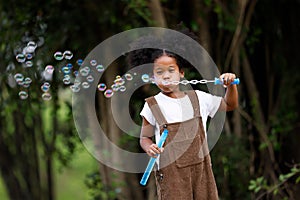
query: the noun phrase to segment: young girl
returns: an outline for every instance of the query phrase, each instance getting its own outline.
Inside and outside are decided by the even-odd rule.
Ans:
[[[154,80],[161,92],[154,96],[146,99],[146,102],[140,114],[143,118],[140,140],[140,145],[149,156],[154,157],[159,156],[157,164],[157,170],[155,173],[157,188],[158,200],[213,200],[218,199],[217,189],[211,166],[211,162],[206,137],[206,122],[208,117],[213,117],[218,110],[225,111],[230,111],[235,109],[238,105],[238,94],[236,85],[230,85],[236,77],[233,73],[224,73],[220,77],[227,88],[226,93],[224,98],[212,95],[198,90],[194,91],[181,91],[178,84],[170,84],[174,81],[179,81],[184,77],[184,73],[181,58],[174,54],[165,50],[153,50],[151,54],[153,65],[153,74]],[[163,130],[168,129],[169,133],[163,148],[158,148],[157,144],[153,142],[152,138],[154,135],[157,143]]]

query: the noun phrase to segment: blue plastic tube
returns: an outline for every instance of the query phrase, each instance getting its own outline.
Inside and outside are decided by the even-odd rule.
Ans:
[[[145,186],[150,176],[151,172],[152,171],[155,164],[157,158],[151,157],[146,168],[146,169],[140,182],[141,185]],[[157,145],[160,149],[163,145],[168,135],[168,131],[169,130],[165,129],[164,130]]]

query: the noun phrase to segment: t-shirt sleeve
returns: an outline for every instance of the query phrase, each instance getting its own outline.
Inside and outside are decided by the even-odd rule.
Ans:
[[[213,95],[205,92],[196,90],[196,92],[198,96],[200,104],[201,110],[203,110],[203,113],[204,111],[206,115],[212,118],[215,115],[219,108],[221,103],[222,97]]]
[[[140,115],[146,119],[152,126],[155,126],[156,121],[149,106],[147,102],[145,102],[144,106],[141,112],[140,111]]]

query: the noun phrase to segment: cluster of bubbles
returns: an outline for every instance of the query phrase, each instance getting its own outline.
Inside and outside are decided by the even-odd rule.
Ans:
[[[46,101],[51,100],[52,96],[50,90],[51,85],[50,83],[53,78],[54,72],[57,71],[62,75],[62,81],[64,85],[69,86],[72,92],[78,92],[82,89],[86,89],[90,88],[91,83],[95,81],[95,72],[100,73],[104,72],[105,68],[102,64],[98,63],[96,59],[90,60],[88,65],[83,65],[83,59],[78,59],[74,65],[70,62],[73,57],[73,53],[69,50],[65,50],[64,52],[59,51],[55,52],[53,56],[56,61],[68,61],[63,66],[59,68],[54,66],[50,64],[45,66],[41,74],[42,78],[45,81],[41,83],[42,99]],[[133,74],[127,73],[123,76],[117,75],[114,80],[112,85],[108,85],[102,82],[97,85],[98,91],[102,92],[107,99],[113,96],[115,92],[126,92],[126,81],[131,81],[138,75],[135,73]],[[33,65],[33,59],[37,48],[37,44],[33,41],[29,41],[25,47],[23,48],[22,53],[18,53],[16,56],[16,61],[21,64],[22,64],[24,68],[31,68]],[[13,75],[15,82],[22,88],[19,92],[19,98],[23,100],[29,98],[28,89],[33,80],[29,77],[25,77],[22,73],[17,73]],[[140,78],[143,82],[147,83],[151,81],[150,75],[146,74],[142,74]],[[80,74],[81,79],[77,79]]]

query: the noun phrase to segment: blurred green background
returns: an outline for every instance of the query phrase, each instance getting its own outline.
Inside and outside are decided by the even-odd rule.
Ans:
[[[63,82],[64,77],[63,67],[73,63],[72,72],[79,69],[77,59],[83,59],[96,46],[107,38],[123,31],[135,28],[154,26],[174,29],[178,24],[195,33],[199,42],[211,56],[221,72],[235,72],[242,82],[239,86],[239,110],[228,113],[222,134],[212,152],[213,167],[221,199],[297,199],[300,195],[299,186],[300,178],[299,129],[299,69],[300,57],[298,56],[300,28],[300,2],[296,0],[258,0],[219,1],[215,0],[147,0],[98,0],[90,1],[64,0],[34,1],[14,0],[8,1],[0,0],[0,168],[0,199],[35,199],[39,200],[96,199],[152,200],[156,198],[155,186],[152,177],[146,188],[139,185],[140,174],[118,172],[96,161],[87,151],[79,139],[73,120],[72,111],[72,83]],[[136,152],[142,152],[137,138],[130,137],[119,129],[111,116],[110,99],[104,97],[103,93],[96,92],[96,106],[99,122],[113,142],[123,148]],[[152,86],[146,85],[137,89],[130,100],[130,113],[136,124],[142,124],[139,114],[145,99],[156,91]],[[122,57],[108,67],[100,81],[111,84],[116,76],[124,73],[130,68]],[[23,58],[31,63],[20,62],[15,58],[18,54],[31,51],[25,47],[33,41],[36,45],[33,54],[34,58]],[[53,55],[56,51],[64,52],[69,49],[73,54],[72,59],[56,60]],[[190,69],[185,72],[187,79],[198,79],[202,78],[195,70]],[[43,74],[47,65],[52,65],[54,69],[53,77],[48,80]],[[49,92],[41,91],[41,86],[48,81],[51,85]],[[50,101],[42,98],[43,94],[51,95]],[[24,77],[17,80],[16,73],[21,73]],[[26,91],[28,96],[19,95],[20,91]],[[32,80],[25,84],[27,76]],[[195,89],[206,89],[196,85]]]

